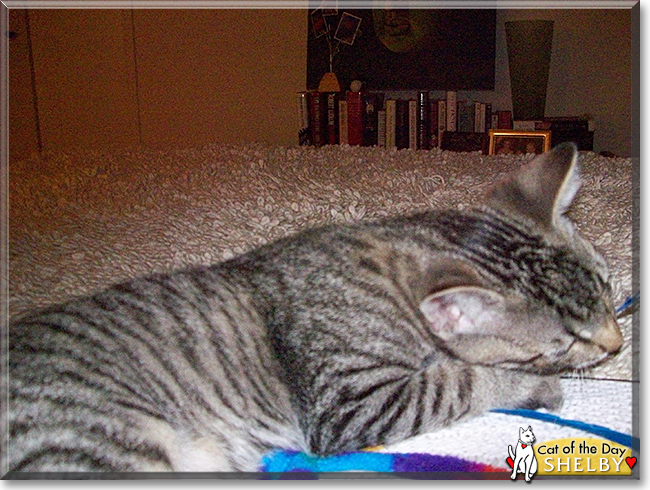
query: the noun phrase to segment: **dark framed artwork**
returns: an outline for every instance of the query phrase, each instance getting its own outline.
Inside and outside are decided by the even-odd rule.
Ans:
[[[551,144],[551,131],[545,131],[496,130],[492,129],[489,132],[489,155],[496,155],[519,154],[537,154],[549,152]]]
[[[323,75],[330,70],[330,51],[332,54],[332,67],[343,89],[348,89],[351,81],[357,79],[362,81],[367,90],[493,90],[495,79],[496,11],[492,9],[339,9],[327,12],[322,9],[311,9],[308,15],[307,90],[316,90]]]

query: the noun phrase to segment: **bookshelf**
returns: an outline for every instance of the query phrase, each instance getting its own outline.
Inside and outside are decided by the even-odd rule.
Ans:
[[[567,141],[574,141],[580,150],[593,150],[593,124],[588,116],[550,117],[535,121],[514,121],[511,111],[492,107],[491,103],[478,100],[471,100],[460,91],[417,91],[412,97],[396,97],[392,92],[370,91],[321,92],[312,90],[298,93],[299,144],[316,146],[342,144],[357,146],[374,146],[400,149],[423,150],[439,149],[457,151],[481,151],[487,155],[490,129],[508,130],[551,131],[551,146]]]

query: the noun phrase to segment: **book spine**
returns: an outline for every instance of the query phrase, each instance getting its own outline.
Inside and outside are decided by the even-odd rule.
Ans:
[[[328,92],[326,95],[327,127],[326,132],[326,143],[329,144],[334,145],[339,143],[338,118],[338,93],[332,92]]]
[[[537,121],[531,120],[516,120],[512,123],[514,131],[515,130],[519,130],[532,131],[536,130],[537,125]]]
[[[415,151],[418,147],[418,104],[417,100],[413,99],[409,100],[408,111],[409,143],[409,148]]]
[[[485,121],[486,115],[486,104],[479,102],[475,102],[474,107],[474,132],[482,133],[486,131],[486,125]]]
[[[473,111],[473,104],[468,104],[465,100],[457,102],[457,130],[461,132],[469,132],[474,128],[471,128],[471,122],[469,116],[468,107]]]
[[[498,120],[498,129],[512,129],[512,111],[502,110],[497,112]]]
[[[429,94],[425,91],[420,91],[418,94],[417,104],[418,102],[418,118],[417,141],[417,149],[430,149],[430,111]]]
[[[364,92],[362,95],[362,107],[363,129],[363,137],[362,146],[376,146],[378,143],[378,94]]]
[[[488,104],[485,104],[485,127],[484,132],[488,133],[487,132],[494,127],[492,123],[492,106],[490,103],[486,103]]]
[[[347,92],[348,114],[348,143],[351,145],[355,145],[359,146],[363,144],[363,140],[364,124],[362,110],[363,105],[361,92],[352,92]]]
[[[311,145],[311,138],[309,124],[309,96],[308,92],[299,92],[297,97],[298,109],[298,141],[299,145]]]
[[[438,102],[438,122],[439,120],[438,127],[438,147],[441,148],[442,146],[442,138],[443,134],[447,129],[446,125],[447,119],[446,110],[447,104],[445,99],[440,99]]]
[[[392,148],[396,147],[396,100],[392,99],[388,99],[386,102],[386,148]]]
[[[315,146],[322,146],[324,143],[324,126],[323,115],[325,114],[324,110],[324,106],[321,93],[316,91],[309,93],[310,103],[310,129],[312,144]]]
[[[551,130],[568,131],[589,131],[590,129],[589,120],[553,120],[552,118],[544,119],[550,126]]]
[[[430,100],[430,115],[429,119],[430,123],[430,138],[429,149],[437,148],[439,145],[438,125],[439,127],[438,115],[439,105],[438,100]]]
[[[445,132],[443,144],[444,149],[459,152],[474,152],[479,151],[486,152],[487,148],[487,144],[489,139],[486,134],[477,132]]]
[[[339,101],[339,144],[349,144],[348,135],[348,104],[346,99],[340,98]]]
[[[378,138],[377,145],[380,147],[386,147],[386,134],[387,136],[386,127],[386,110],[383,109],[378,111]]]
[[[457,131],[457,91],[447,91],[446,94],[446,131]]]
[[[396,103],[396,131],[395,129],[396,147],[399,149],[405,149],[409,147],[409,100],[397,100]]]

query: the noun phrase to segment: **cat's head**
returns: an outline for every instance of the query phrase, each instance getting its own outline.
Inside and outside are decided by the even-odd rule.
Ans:
[[[525,429],[521,427],[519,429],[519,440],[524,443],[528,444],[532,444],[534,443],[536,439],[531,427],[530,425],[527,429]]]
[[[494,186],[488,194],[487,206],[457,220],[458,225],[453,237],[462,241],[464,254],[441,265],[445,275],[457,278],[444,286],[430,291],[419,307],[433,330],[454,355],[468,362],[546,373],[555,373],[594,365],[620,349],[622,338],[615,316],[606,262],[578,232],[564,214],[576,195],[579,185],[576,147],[572,144],[563,144],[538,157]]]

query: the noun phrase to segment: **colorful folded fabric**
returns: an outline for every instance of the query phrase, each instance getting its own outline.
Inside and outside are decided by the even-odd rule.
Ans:
[[[276,451],[266,456],[263,460],[262,467],[263,471],[276,473],[295,472],[336,472],[357,471],[380,472],[507,472],[506,468],[497,468],[484,464],[465,460],[457,457],[415,453],[407,454],[370,452],[372,451],[353,452],[327,457],[314,457],[301,452],[289,451]]]

